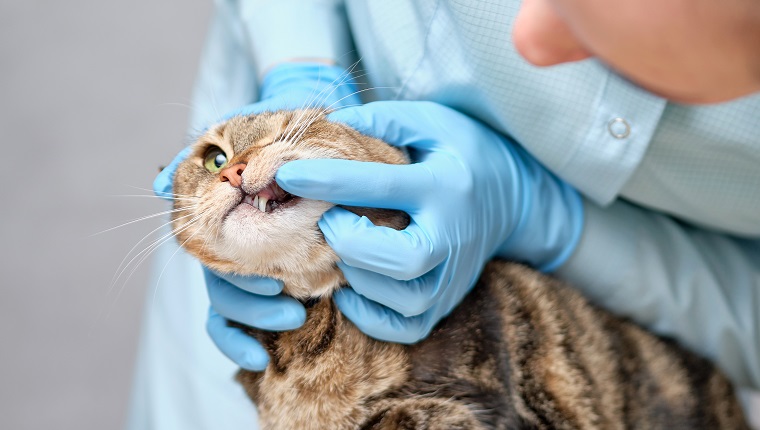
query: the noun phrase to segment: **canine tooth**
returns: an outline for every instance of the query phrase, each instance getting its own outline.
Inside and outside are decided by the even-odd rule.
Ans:
[[[251,203],[254,207],[258,208],[258,206],[259,198],[257,194],[253,199]]]
[[[266,212],[267,205],[268,201],[268,199],[264,197],[259,197],[258,202],[258,207],[262,212]]]

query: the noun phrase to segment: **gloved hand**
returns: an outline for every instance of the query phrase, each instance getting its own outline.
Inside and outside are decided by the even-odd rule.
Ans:
[[[411,224],[403,231],[374,226],[368,219],[339,208],[329,210],[319,223],[326,240],[342,260],[339,266],[352,287],[336,293],[335,300],[340,310],[366,334],[382,340],[411,343],[426,337],[439,320],[451,312],[475,283],[485,263],[495,255],[526,262],[547,272],[561,265],[575,248],[581,233],[583,216],[581,200],[577,192],[549,172],[517,145],[480,122],[449,108],[430,102],[374,102],[360,107],[342,109],[329,115],[330,121],[343,122],[360,131],[410,151],[414,164],[400,166],[341,160],[297,160],[283,165],[276,175],[277,184],[294,195],[346,205],[395,209],[407,212],[411,218]]]
[[[212,339],[223,353],[242,367],[254,371],[261,371],[266,367],[269,358],[266,352],[258,342],[238,329],[227,326],[227,319],[264,330],[291,330],[303,325],[306,313],[304,307],[296,300],[280,295],[283,287],[281,282],[270,278],[246,277],[226,275],[220,276],[204,268],[205,278],[211,304],[207,328]],[[286,63],[273,68],[264,79],[261,88],[261,101],[244,107],[227,115],[223,119],[268,111],[314,107],[336,108],[362,103],[349,73],[338,67],[307,63]],[[191,152],[186,148],[158,175],[153,184],[155,195],[171,200],[173,179],[177,167]]]

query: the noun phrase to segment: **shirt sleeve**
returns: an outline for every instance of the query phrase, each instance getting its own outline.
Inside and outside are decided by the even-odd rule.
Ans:
[[[743,239],[704,230],[680,223],[671,218],[619,200],[605,209],[585,201],[586,217],[583,236],[574,254],[555,274],[572,283],[593,301],[617,314],[627,317],[658,334],[675,338],[688,348],[712,360],[738,385],[760,388],[760,239]]]
[[[344,6],[342,0],[257,0],[238,2],[238,12],[246,32],[250,50],[259,78],[263,77],[267,70],[278,63],[293,59],[323,59],[330,60],[345,68],[353,62],[354,50]]]

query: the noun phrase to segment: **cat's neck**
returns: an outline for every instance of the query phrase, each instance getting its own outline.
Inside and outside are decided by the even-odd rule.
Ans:
[[[358,420],[368,413],[364,401],[400,387],[407,379],[409,363],[401,345],[376,341],[363,334],[339,312],[330,297],[306,301],[307,315],[305,323],[296,330],[281,332],[268,332],[245,327],[246,331],[260,342],[268,352],[270,360],[266,371],[261,373],[242,371],[239,376],[250,396],[257,404],[262,422],[278,429],[277,424],[289,423],[289,428],[354,428]]]
[[[340,271],[335,267],[331,270],[316,272],[304,272],[296,274],[288,274],[281,277],[284,283],[283,293],[304,302],[325,297],[329,297],[340,288],[347,285],[345,279]]]

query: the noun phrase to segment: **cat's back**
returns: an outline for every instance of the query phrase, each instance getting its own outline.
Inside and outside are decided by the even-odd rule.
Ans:
[[[625,428],[742,429],[747,427],[732,387],[723,375],[706,360],[684,350],[673,342],[655,337],[628,321],[616,317],[590,304],[577,292],[558,281],[515,263],[494,260],[486,266],[479,283],[460,306],[436,328],[428,339],[410,348],[411,370],[407,391],[456,400],[469,405],[485,428],[589,428],[610,429]]]

